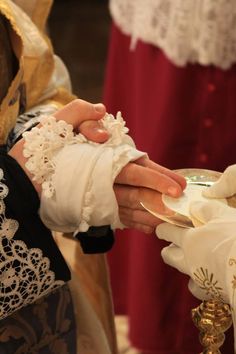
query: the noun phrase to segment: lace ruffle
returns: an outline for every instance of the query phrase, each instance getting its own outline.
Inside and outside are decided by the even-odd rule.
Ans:
[[[82,134],[75,135],[73,131],[73,126],[62,120],[56,121],[55,117],[51,116],[42,118],[41,122],[42,126],[40,128],[34,127],[30,132],[26,132],[22,135],[25,140],[23,155],[29,160],[26,163],[26,168],[30,171],[33,176],[33,180],[42,185],[42,188],[46,196],[50,197],[54,194],[53,177],[55,170],[55,160],[54,162],[55,155],[62,147],[69,144],[80,143],[87,141]]]
[[[57,121],[54,116],[49,117],[43,117],[41,121],[41,127],[35,127],[30,131],[23,134],[25,141],[23,154],[28,160],[26,163],[26,167],[33,176],[33,180],[42,185],[42,189],[47,197],[52,197],[55,190],[53,183],[53,178],[55,171],[55,158],[58,151],[62,148],[67,145],[87,143],[93,145],[97,145],[99,144],[87,140],[83,134],[74,134],[73,130],[73,126],[62,120]],[[107,142],[104,143],[105,146],[117,146],[123,142],[125,136],[128,132],[128,128],[125,126],[125,122],[122,117],[120,112],[118,112],[115,119],[113,115],[109,114],[105,115],[101,122],[105,129],[109,132],[110,136]],[[133,141],[127,135],[127,141]]]
[[[160,47],[171,60],[178,66],[183,66],[190,62],[204,65],[208,65],[212,64],[224,69],[229,68],[236,60],[236,4],[235,0],[169,0],[110,0],[110,9],[114,20],[124,33],[132,36],[132,47],[138,38],[146,42]]]
[[[146,154],[135,149],[133,140],[127,135],[128,131],[120,112],[115,117],[107,113],[101,121],[101,123],[111,136],[104,144],[99,144],[89,141],[81,134],[74,134],[72,126],[62,121],[56,121],[54,117],[48,117],[41,120],[42,126],[34,128],[29,132],[25,132],[24,156],[28,158],[26,166],[33,176],[34,180],[42,185],[40,216],[45,225],[50,229],[63,232],[86,231],[91,225],[98,226],[110,224],[113,228],[117,227],[124,228],[119,219],[118,207],[113,188],[115,178],[122,168],[129,162],[137,159]]]

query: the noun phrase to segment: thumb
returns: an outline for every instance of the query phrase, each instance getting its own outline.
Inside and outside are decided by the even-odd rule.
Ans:
[[[207,188],[203,191],[203,195],[207,197],[214,198],[222,198],[229,197],[235,194],[236,192],[236,165],[232,165],[227,168],[216,183],[214,183],[211,187]]]
[[[53,114],[54,117],[58,120],[63,120],[72,125],[75,130],[78,130],[78,128],[82,122],[89,120],[95,120],[97,121],[103,118],[106,113],[106,109],[105,106],[101,103],[93,104],[83,100],[79,99],[75,99]]]
[[[102,143],[106,142],[109,138],[109,134],[105,128],[101,125],[100,121],[90,120],[80,123],[82,124],[79,127],[79,131],[89,140],[98,143]]]

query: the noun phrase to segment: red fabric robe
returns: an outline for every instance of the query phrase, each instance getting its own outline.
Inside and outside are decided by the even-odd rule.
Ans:
[[[162,51],[156,47],[139,41],[134,51],[130,51],[130,38],[120,32],[118,28],[113,26],[111,36],[105,84],[104,101],[107,107],[107,111],[114,114],[120,110],[130,129],[130,134],[135,140],[137,148],[147,152],[154,161],[172,169],[192,167],[212,169],[222,171],[230,164],[236,163],[236,65],[225,71],[215,67],[189,64],[182,69],[171,63]],[[167,354],[197,354],[202,350],[198,340],[198,331],[194,326],[191,319],[191,309],[200,304],[190,293],[187,287],[188,278],[163,263],[160,253],[165,244],[154,235],[149,236],[136,231],[117,231],[115,246],[109,256],[113,292],[116,312],[129,314],[130,323],[130,337],[132,344],[146,353]],[[223,354],[233,354],[233,336],[228,332]]]

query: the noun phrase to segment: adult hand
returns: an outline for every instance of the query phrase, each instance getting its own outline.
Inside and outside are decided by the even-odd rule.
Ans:
[[[233,196],[236,192],[236,165],[230,165],[224,172],[216,183],[215,183],[210,187],[204,190],[204,196],[211,198],[224,198]]]
[[[177,197],[181,195],[183,190],[186,186],[186,181],[182,176],[177,174],[172,171],[157,164],[147,158],[142,158],[125,166],[115,180],[114,189],[119,208],[119,214],[121,222],[126,226],[130,228],[134,228],[145,233],[149,233],[153,232],[155,228],[161,221],[159,220],[144,209],[140,203],[141,200],[148,203],[152,202],[161,213],[164,207],[161,198],[161,193],[167,194],[173,197]]]
[[[156,232],[158,237],[172,243],[170,246],[164,248],[161,253],[165,263],[190,276],[191,280],[189,284],[190,291],[198,298],[202,299],[215,298],[219,298],[235,306],[234,301],[236,265],[236,236],[235,232],[236,226],[236,210],[218,201],[211,201],[207,202],[196,202],[191,205],[190,210],[193,217],[201,221],[204,225],[199,227],[187,229],[164,223],[157,227]]]

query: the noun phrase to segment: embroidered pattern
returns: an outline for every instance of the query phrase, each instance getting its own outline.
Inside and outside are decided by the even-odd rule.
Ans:
[[[67,285],[61,287],[48,296],[41,298],[29,307],[23,308],[12,315],[0,322],[0,344],[2,352],[18,354],[36,354],[44,352],[51,354],[76,354],[76,335],[75,320],[73,310],[73,305],[70,293]]]
[[[235,0],[203,0],[194,1],[186,0],[111,0],[110,9],[114,19],[124,33],[131,35],[132,39],[131,45],[135,45],[137,38],[152,44],[162,49],[169,58],[177,65],[181,66],[185,65],[189,62],[195,62],[205,65],[213,64],[224,69],[229,68],[232,64],[236,62],[236,4]]]
[[[219,286],[219,281],[214,279],[214,274],[212,273],[209,274],[208,269],[203,269],[202,267],[198,269],[193,273],[194,275],[194,280],[203,291],[205,291],[206,295],[211,297],[212,298],[218,298],[223,301],[222,291],[223,291],[222,287]]]
[[[234,313],[235,294],[236,286],[236,275],[234,274],[232,274],[232,281],[231,279],[232,289],[231,304],[232,312]],[[228,265],[231,267],[236,266],[236,259],[234,258],[230,258],[228,261]]]
[[[64,281],[56,280],[54,272],[50,270],[50,260],[46,257],[44,257],[42,252],[40,249],[34,248],[29,249],[23,241],[14,239],[14,237],[19,225],[17,221],[12,219],[7,219],[5,215],[5,206],[4,199],[8,194],[8,188],[2,181],[4,176],[2,168],[0,171],[0,319],[2,319],[21,307],[31,303],[59,286],[63,285]]]
[[[229,266],[231,266],[236,265],[236,259],[232,258],[230,258],[229,261]]]

